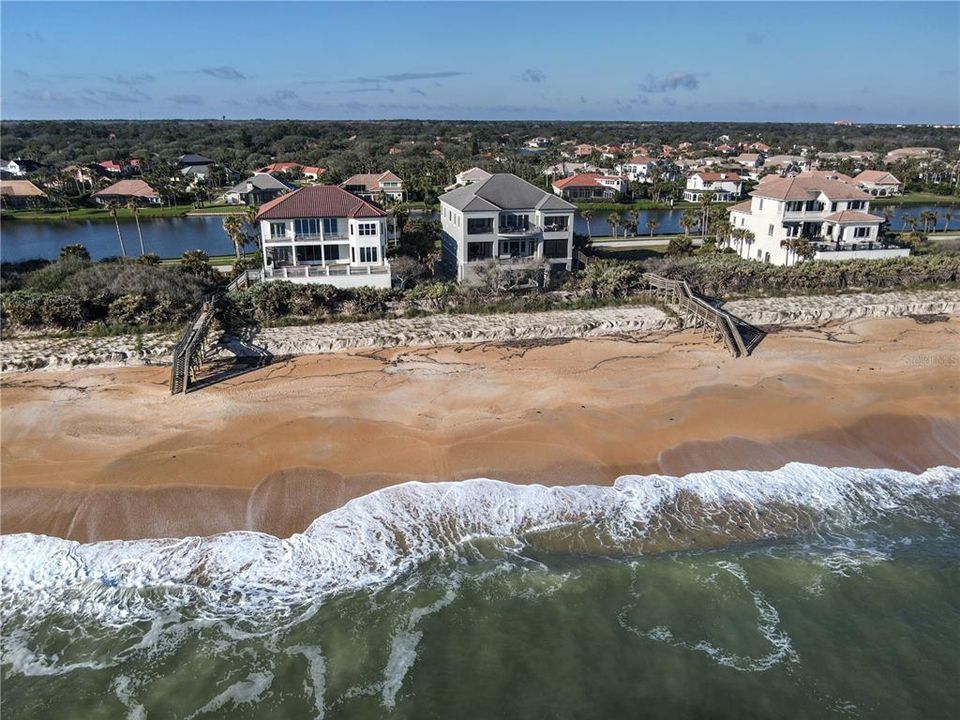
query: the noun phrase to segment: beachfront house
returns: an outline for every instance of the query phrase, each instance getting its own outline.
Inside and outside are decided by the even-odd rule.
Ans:
[[[853,177],[853,181],[863,190],[873,196],[878,197],[886,197],[900,194],[902,190],[902,183],[892,174],[886,171],[866,170]]]
[[[40,206],[48,201],[47,195],[30,180],[0,180],[0,206],[6,209],[21,209]]]
[[[814,259],[828,260],[884,258],[908,255],[910,251],[879,240],[879,229],[885,218],[869,213],[871,196],[853,184],[826,173],[801,173],[793,177],[766,176],[750,194],[751,199],[730,208],[730,222],[734,231],[745,230],[752,234],[746,238],[737,232],[732,233],[728,243],[741,257],[779,265],[791,265],[803,259],[797,249],[805,239]]]
[[[391,288],[390,266],[385,257],[387,233],[384,210],[338,187],[330,185],[310,185],[263,204],[257,216],[262,240],[264,264],[261,277],[265,280],[288,280],[298,283],[324,283],[346,288],[365,286]]]
[[[265,173],[257,173],[224,192],[223,199],[227,204],[240,204],[257,206],[274,199],[279,196],[290,192],[293,188],[272,175]]]
[[[382,173],[366,174],[358,174],[351,177],[341,184],[340,187],[366,200],[375,200],[380,197],[396,202],[402,202],[404,198],[403,181],[390,170]]]
[[[740,197],[742,193],[742,179],[735,173],[717,172],[719,173],[699,171],[687,178],[684,200],[690,202],[699,202],[704,193],[710,193],[713,200],[720,202],[728,202]]]
[[[516,264],[546,263],[571,268],[573,247],[573,233],[575,206],[511,174],[498,172],[485,180],[456,189],[439,196],[442,229],[441,242],[445,266],[461,281],[472,281],[478,264],[493,262]]]
[[[152,205],[160,205],[162,201],[158,192],[142,179],[125,179],[117,182],[104,189],[94,193],[93,198],[98,204],[105,205],[110,202],[125,204],[133,200],[138,200],[145,204]]]
[[[627,178],[619,175],[603,175],[599,173],[579,173],[553,181],[551,186],[555,194],[567,200],[586,199],[606,199],[613,200],[627,194],[629,188]]]

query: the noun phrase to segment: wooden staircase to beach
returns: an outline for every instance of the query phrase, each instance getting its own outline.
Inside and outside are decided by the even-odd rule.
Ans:
[[[722,340],[733,357],[743,357],[749,355],[750,347],[744,340],[741,328],[744,323],[729,313],[708,303],[693,293],[686,280],[674,280],[650,273],[644,273],[643,277],[649,289],[655,297],[673,310],[681,320],[684,328],[700,328],[704,333],[712,332],[714,342]]]

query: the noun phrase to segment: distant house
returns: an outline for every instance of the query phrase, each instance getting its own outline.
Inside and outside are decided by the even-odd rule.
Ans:
[[[657,164],[656,159],[642,155],[635,155],[625,162],[616,166],[616,172],[621,175],[625,175],[631,182],[636,182],[645,183],[651,181],[651,173],[653,169]]]
[[[149,204],[158,205],[162,203],[159,193],[143,180],[139,179],[127,179],[119,181],[104,189],[94,193],[93,198],[99,204],[104,205],[110,202],[126,203],[133,199],[138,199]]]
[[[544,137],[540,136],[531,139],[526,142],[526,147],[533,149],[538,149],[548,147],[551,143],[551,139]]]
[[[296,173],[300,172],[303,166],[295,162],[275,162],[256,170],[256,173],[260,174],[283,173]]]
[[[260,224],[264,261],[262,276],[266,280],[289,280],[296,283],[322,283],[347,288],[365,286],[391,288],[391,270],[385,257],[387,233],[384,211],[351,193],[333,185],[310,185],[270,201],[260,208],[257,218]]]
[[[404,197],[403,181],[396,175],[390,171],[381,173],[369,174],[357,174],[341,183],[340,187],[364,199],[372,200],[381,195],[393,201],[402,202]]]
[[[925,160],[942,158],[943,152],[942,148],[932,147],[904,147],[888,152],[884,158],[886,163],[892,163],[910,159]]]
[[[742,153],[732,159],[732,161],[748,169],[756,169],[764,165],[764,158],[763,154],[757,153]]]
[[[464,186],[474,182],[480,182],[490,177],[492,174],[478,167],[474,167],[457,174],[455,183],[445,188],[445,192],[449,191],[458,187]]]
[[[888,171],[865,170],[852,179],[861,189],[873,196],[880,197],[886,197],[900,194],[902,190],[902,182]]]
[[[740,197],[742,193],[742,179],[736,173],[727,173],[697,172],[687,179],[686,188],[684,192],[684,200],[691,202],[698,202],[705,193],[711,193],[712,199],[718,202],[728,202]]]
[[[213,160],[204,156],[196,154],[189,153],[179,156],[177,159],[178,164],[183,167],[189,166],[206,165],[210,165],[214,163]]]
[[[302,166],[301,171],[304,178],[308,180],[315,181],[319,180],[320,175],[326,172],[326,169],[318,166]]]
[[[782,155],[774,155],[764,158],[763,163],[764,170],[771,170],[783,175],[792,172],[799,172],[811,169],[811,161],[804,156],[796,155],[780,154]]]
[[[543,175],[549,178],[558,177],[566,177],[583,172],[591,172],[604,174],[601,169],[591,163],[585,162],[561,162],[547,167],[543,171]]]
[[[274,199],[279,196],[291,191],[293,188],[267,173],[256,173],[255,175],[242,181],[225,192],[223,198],[229,204],[240,204],[257,206]]]
[[[770,146],[764,143],[760,142],[754,142],[748,146],[748,149],[759,153],[768,154],[771,150]]]
[[[46,194],[32,182],[28,180],[0,180],[0,202],[4,208],[19,209],[38,206],[46,203],[48,199]]]
[[[14,160],[0,160],[0,174],[4,177],[22,177],[41,170],[44,167],[39,163],[31,160],[19,159]]]
[[[593,145],[584,143],[585,144],[578,144],[574,149],[574,156],[579,158],[588,157],[593,154],[595,149]]]
[[[441,242],[445,264],[455,273],[458,280],[475,280],[477,265],[493,262],[511,265],[517,263],[547,263],[564,265],[567,269],[571,268],[575,206],[511,174],[498,172],[485,180],[458,188],[440,196],[442,233]]]
[[[614,199],[628,192],[628,181],[625,176],[617,175],[602,175],[598,173],[581,173],[556,180],[552,183],[552,188],[555,194],[565,199],[571,200],[580,199]]]
[[[124,164],[111,160],[96,163],[108,173],[113,174],[119,174],[123,172],[124,168]]]

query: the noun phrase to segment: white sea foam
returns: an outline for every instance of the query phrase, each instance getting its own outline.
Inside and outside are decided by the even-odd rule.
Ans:
[[[283,539],[259,533],[233,532],[205,538],[80,543],[30,534],[0,536],[0,585],[3,589],[2,619],[40,617],[57,610],[111,624],[151,619],[187,607],[212,617],[249,616],[260,609],[272,616],[337,592],[388,581],[437,556],[481,538],[500,538],[510,547],[538,533],[564,527],[591,528],[613,548],[658,534],[671,534],[675,527],[736,537],[768,537],[823,522],[839,527],[867,522],[885,513],[918,513],[924,504],[946,496],[960,496],[960,470],[941,466],[918,475],[888,470],[832,469],[794,463],[774,472],[722,471],[692,474],[682,478],[662,476],[623,476],[611,487],[585,486],[566,487],[522,486],[486,479],[446,483],[411,483],[390,487],[352,501],[316,520],[304,533]]]
[[[216,711],[228,706],[235,708],[239,706],[246,705],[258,702],[270,687],[274,677],[272,673],[266,672],[254,672],[243,680],[234,683],[213,698],[206,704],[186,719],[189,720],[200,715]]]

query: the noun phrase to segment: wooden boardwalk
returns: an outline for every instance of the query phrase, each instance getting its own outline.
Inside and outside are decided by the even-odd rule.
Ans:
[[[728,313],[711,305],[694,294],[685,280],[674,280],[650,273],[645,273],[643,277],[653,296],[675,311],[682,321],[684,328],[700,328],[704,333],[712,331],[714,342],[722,340],[733,357],[749,356],[749,346],[743,339],[738,320]]]

